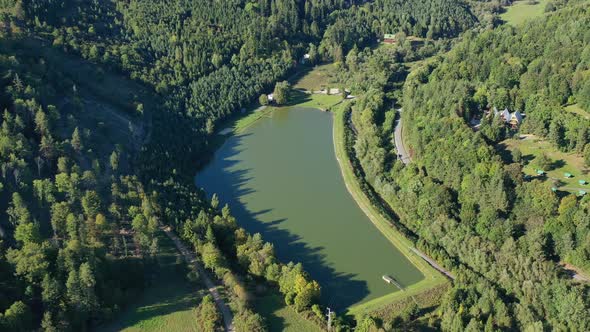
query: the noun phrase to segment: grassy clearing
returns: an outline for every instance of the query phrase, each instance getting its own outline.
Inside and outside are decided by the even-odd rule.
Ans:
[[[342,95],[313,94],[305,93],[300,91],[294,90],[291,97],[290,101],[286,107],[301,107],[316,108],[324,111],[329,110],[338,103],[342,101]]]
[[[521,151],[525,165],[523,169],[524,173],[531,176],[536,176],[537,169],[534,164],[534,159],[544,152],[553,162],[553,170],[544,170],[548,173],[544,180],[553,186],[555,185],[561,190],[576,193],[580,190],[588,190],[588,185],[579,185],[578,181],[582,179],[590,181],[589,169],[584,166],[584,162],[582,157],[574,153],[565,153],[560,151],[555,148],[547,141],[532,135],[527,135],[520,139],[508,139],[501,143],[501,148],[511,151],[517,148]],[[573,178],[568,179],[563,176],[566,172],[572,174]]]
[[[266,117],[270,117],[273,109],[273,107],[260,107],[253,111],[252,111],[245,116],[236,120],[233,126],[233,132],[238,134],[242,132],[259,120]]]
[[[567,111],[581,116],[586,119],[589,119],[590,121],[590,112],[587,111],[583,109],[577,104],[572,104],[574,105],[570,105],[564,108]]]
[[[335,77],[337,68],[335,64],[325,64],[314,67],[310,72],[305,73],[303,77],[299,78],[297,76],[292,80],[295,81],[294,86],[295,89],[302,89],[310,91],[317,91],[331,87],[331,88],[335,88],[337,84]]]
[[[289,102],[285,107],[301,107],[316,108],[322,110],[328,110],[335,105],[339,103],[343,98],[339,95],[309,94],[295,90],[291,93],[293,94]],[[266,107],[260,107],[249,113],[245,116],[238,119],[233,123],[233,133],[238,134],[243,132],[252,125],[259,120],[266,117],[271,117],[274,110],[281,108],[282,107],[271,106]]]
[[[158,258],[160,266],[154,274],[155,278],[137,301],[126,308],[118,315],[116,321],[96,329],[99,332],[122,331],[132,332],[139,331],[145,332],[154,331],[180,331],[193,332],[198,331],[194,320],[195,315],[194,311],[205,291],[200,286],[188,282],[185,277],[186,269],[184,263],[176,264],[178,253],[171,240],[162,234],[159,238],[161,246]]]
[[[333,88],[336,84],[332,81],[335,74],[336,66],[332,64],[324,64],[326,65],[317,66],[310,70],[306,70],[297,75],[295,75],[290,79],[294,88],[289,102],[285,107],[303,107],[316,108],[322,110],[328,110],[342,100],[341,95],[313,94],[307,92],[317,90],[329,86],[328,82],[332,83]],[[272,111],[281,107],[273,106],[262,106],[257,104],[243,115],[238,115],[227,120],[226,124],[227,128],[234,129],[223,134],[233,133],[237,134],[241,133],[259,120],[263,118],[272,116]]]
[[[516,26],[521,24],[530,19],[543,15],[545,11],[544,11],[547,4],[549,0],[536,0],[532,5],[530,0],[520,0],[515,2],[510,6],[506,8],[506,12],[501,15],[501,19],[509,24]]]
[[[265,318],[269,331],[299,332],[302,331],[311,332],[322,331],[316,324],[304,318],[291,307],[285,305],[283,298],[279,294],[271,293],[257,299],[254,304],[255,310]]]
[[[336,156],[341,168],[342,174],[349,192],[360,207],[384,236],[411,262],[418,268],[425,278],[421,281],[408,287],[403,291],[398,291],[356,306],[351,307],[347,313],[355,315],[372,312],[385,306],[433,289],[447,283],[447,279],[443,276],[420,257],[409,249],[413,247],[412,243],[390,225],[389,221],[384,217],[379,212],[362,190],[353,170],[352,165],[348,159],[344,137],[345,120],[344,107],[339,107],[334,110],[335,116],[333,137],[335,148]]]

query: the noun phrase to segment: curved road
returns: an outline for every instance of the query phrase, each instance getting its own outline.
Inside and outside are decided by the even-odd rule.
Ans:
[[[397,110],[398,116],[395,122],[394,137],[394,143],[396,147],[398,154],[398,158],[406,165],[411,162],[411,158],[409,153],[404,144],[403,137],[403,128],[401,116],[402,109],[401,108]]]
[[[174,242],[176,247],[183,255],[187,263],[194,265],[205,284],[209,292],[212,296],[218,309],[221,313],[223,318],[224,326],[226,332],[234,332],[235,330],[233,323],[233,316],[231,311],[227,304],[224,301],[218,291],[217,288],[205,269],[197,261],[194,253],[186,248],[186,247],[172,230],[167,226],[161,226],[161,228],[170,239]]]

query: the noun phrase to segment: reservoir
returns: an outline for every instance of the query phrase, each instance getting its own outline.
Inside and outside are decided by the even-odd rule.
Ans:
[[[270,116],[256,122],[240,134],[229,138],[216,153],[213,159],[196,177],[196,184],[206,190],[209,195],[217,193],[222,204],[228,203],[239,224],[251,233],[261,233],[265,240],[273,243],[278,258],[285,263],[289,261],[301,262],[304,268],[322,286],[322,302],[336,310],[342,311],[349,307],[400,290],[382,280],[383,275],[392,276],[402,287],[407,287],[423,279],[423,275],[382,235],[358,206],[347,190],[335,156],[332,134],[333,114],[313,109],[293,107],[273,111]]]

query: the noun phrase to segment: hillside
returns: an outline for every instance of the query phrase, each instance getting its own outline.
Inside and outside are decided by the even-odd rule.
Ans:
[[[358,101],[353,111],[353,122],[358,133],[355,148],[367,179],[399,216],[402,224],[419,237],[420,247],[459,275],[460,282],[442,299],[440,327],[444,330],[496,328],[524,330],[534,328],[586,330],[589,323],[586,311],[589,305],[583,286],[571,280],[559,263],[565,261],[583,268],[587,267],[588,198],[563,191],[554,192],[539,180],[523,176],[524,158],[500,155],[498,143],[505,138],[533,133],[545,137],[557,150],[580,154],[588,149],[588,122],[577,115],[563,110],[567,103],[582,102],[586,99],[589,7],[577,5],[555,11],[519,27],[505,26],[481,33],[466,33],[450,52],[416,67],[405,82],[402,104],[405,138],[410,147],[413,161],[406,167],[396,158],[394,148],[387,139],[391,133],[391,118],[395,116],[389,105],[388,85],[378,86]],[[498,109],[518,110],[526,115],[519,127],[507,126],[493,111],[494,106]],[[471,129],[472,118],[483,118],[480,129]],[[588,175],[581,170],[574,173],[576,182]]]
[[[584,275],[590,273],[590,198],[587,194],[590,162],[590,4],[581,0],[551,0],[525,4],[535,11],[523,11],[524,1],[448,0],[93,0],[0,0],[0,247],[0,331],[66,331],[144,329],[263,331],[284,328],[314,329],[330,323],[339,331],[414,330],[490,331],[501,330],[590,330],[590,299]],[[350,316],[343,312],[328,319],[320,285],[299,262],[280,261],[273,244],[259,234],[249,234],[221,197],[195,187],[194,176],[226,140],[219,129],[245,127],[285,105],[314,106],[335,112],[338,155],[346,178],[380,230],[421,266],[428,279],[404,293],[403,287]],[[394,137],[395,125],[400,123],[397,140],[407,146],[407,164],[401,162]],[[185,245],[177,247],[191,262],[188,270],[164,232]],[[322,256],[313,263],[330,268]],[[287,186],[276,196],[289,199]],[[285,165],[284,176],[294,175]]]

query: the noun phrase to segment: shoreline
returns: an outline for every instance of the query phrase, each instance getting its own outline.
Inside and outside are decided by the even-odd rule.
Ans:
[[[344,130],[345,122],[343,109],[340,107],[337,109],[333,110],[334,115],[333,130],[333,141],[336,158],[347,190],[359,207],[371,221],[372,223],[391,244],[398,250],[422,273],[424,279],[405,288],[404,292],[399,291],[393,292],[378,298],[348,308],[348,313],[353,315],[371,312],[392,304],[425,292],[448,283],[448,280],[438,271],[431,266],[414,252],[414,247],[409,240],[392,227],[388,221],[374,207],[360,187],[347,155],[346,148],[344,141]]]

